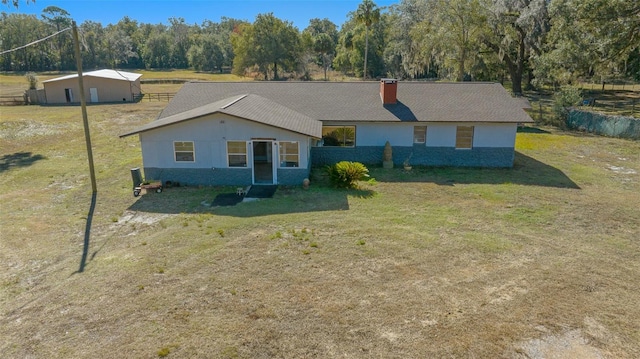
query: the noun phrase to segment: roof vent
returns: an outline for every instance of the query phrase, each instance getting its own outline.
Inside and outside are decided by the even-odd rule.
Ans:
[[[383,105],[393,104],[397,104],[397,79],[384,78],[380,80],[380,95]]]

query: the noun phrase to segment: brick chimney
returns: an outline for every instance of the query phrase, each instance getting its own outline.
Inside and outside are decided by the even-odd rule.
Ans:
[[[397,104],[397,79],[384,78],[380,80],[380,95],[383,105],[393,104]]]

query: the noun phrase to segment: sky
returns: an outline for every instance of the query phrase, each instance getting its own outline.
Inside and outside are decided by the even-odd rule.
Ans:
[[[31,1],[27,4],[25,0],[20,0],[19,9],[6,5],[0,5],[0,12],[30,14],[40,16],[43,9],[49,6],[56,6],[67,11],[73,19],[79,25],[87,20],[98,22],[104,26],[116,23],[125,16],[142,23],[167,24],[170,17],[184,18],[187,24],[201,24],[205,20],[219,22],[222,17],[234,18],[253,22],[258,14],[271,12],[280,19],[290,21],[300,30],[306,28],[312,18],[329,19],[339,27],[348,19],[348,12],[356,10],[361,0],[208,0],[130,0],[126,1],[116,0],[41,0]],[[401,0],[373,0],[380,7],[388,6],[399,2]]]

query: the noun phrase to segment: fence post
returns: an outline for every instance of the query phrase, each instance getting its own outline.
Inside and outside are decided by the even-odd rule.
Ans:
[[[539,122],[542,123],[542,101],[539,101]]]

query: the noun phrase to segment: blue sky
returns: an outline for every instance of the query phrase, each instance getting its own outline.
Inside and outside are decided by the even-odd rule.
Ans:
[[[99,22],[104,26],[116,23],[125,16],[142,23],[167,24],[170,17],[183,17],[188,24],[201,24],[205,19],[217,22],[224,16],[253,22],[257,14],[273,12],[275,16],[281,19],[291,21],[300,31],[307,27],[310,19],[315,18],[328,18],[339,27],[347,20],[349,12],[356,9],[361,0],[241,0],[132,0],[125,1],[117,0],[39,0],[26,4],[24,0],[20,0],[19,9],[0,4],[0,12],[31,14],[39,16],[47,6],[57,6],[69,12],[72,18],[79,24],[87,20]],[[381,7],[397,3],[401,0],[373,0],[377,5]]]

